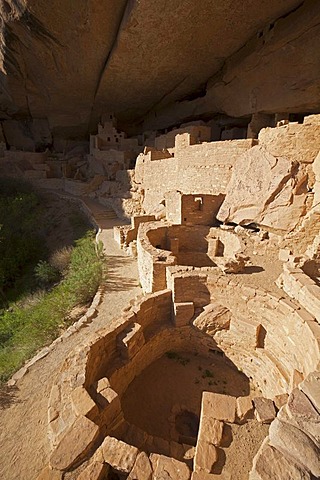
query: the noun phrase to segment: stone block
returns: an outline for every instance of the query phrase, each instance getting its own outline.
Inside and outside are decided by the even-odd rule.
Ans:
[[[139,323],[133,323],[127,327],[124,331],[120,333],[117,339],[117,342],[121,351],[121,355],[126,359],[132,359],[137,353],[145,343],[145,340],[142,327]]]
[[[192,460],[194,459],[195,455],[195,447],[190,445],[184,444],[182,446],[184,452],[183,457],[185,461]]]
[[[99,436],[99,427],[84,416],[79,416],[60,441],[50,457],[50,464],[53,469],[64,471],[66,470],[76,463],[82,458],[86,456],[93,448]]]
[[[138,229],[139,225],[142,223],[150,222],[155,221],[155,216],[153,215],[135,215],[131,217],[131,225],[133,229]]]
[[[174,458],[179,460],[183,460],[185,452],[185,450],[181,444],[177,442],[174,441],[170,441],[170,456]]]
[[[201,442],[205,442],[210,443],[216,446],[220,446],[222,441],[223,435],[224,423],[212,417],[212,412],[206,412],[202,411],[201,414],[200,426],[199,431],[198,438]]]
[[[162,455],[169,455],[170,453],[170,442],[160,437],[154,436],[153,435],[151,445],[149,451],[155,451]]]
[[[129,474],[133,468],[139,452],[137,448],[129,445],[115,438],[109,436],[106,437],[101,446],[102,451],[103,455],[104,461],[110,465],[116,470],[122,473]]]
[[[77,480],[101,480],[105,479],[110,467],[106,464],[94,461],[93,462],[89,464],[87,468],[77,477]]]
[[[253,399],[253,401],[255,409],[255,415],[257,420],[262,423],[271,423],[274,419],[276,416],[276,412],[274,404],[272,400],[270,399],[265,398],[261,397],[257,397]]]
[[[230,473],[226,472],[220,473],[222,474],[213,474],[202,472],[193,472],[191,478],[191,480],[232,480],[232,477]]]
[[[62,480],[62,473],[61,471],[53,470],[48,466],[44,468],[36,478],[36,480]]]
[[[151,454],[149,458],[151,462],[153,470],[153,480],[169,480],[190,480],[191,473],[187,465],[175,459],[171,458],[161,455],[155,454]]]
[[[304,420],[308,421],[309,420],[319,423],[319,434],[320,432],[320,415],[314,407],[309,399],[302,391],[297,388],[295,388],[291,393],[288,400],[287,405],[287,410],[289,417],[300,417]],[[320,383],[318,387],[320,390]]]
[[[150,461],[146,453],[144,452],[140,452],[137,457],[133,468],[131,472],[127,478],[127,480],[151,480],[152,478],[152,469]]]
[[[284,423],[276,418],[270,425],[269,433],[271,446],[275,447],[276,449],[294,459],[312,473],[316,477],[320,477],[320,449],[313,442],[310,437],[306,435],[297,428],[289,424]]]
[[[279,257],[278,255],[279,260],[283,262],[287,262],[288,261],[290,256],[292,253],[293,252],[289,249],[280,249],[279,252]]]
[[[194,470],[198,472],[202,472],[211,473],[214,465],[218,460],[218,451],[216,447],[212,444],[205,441],[200,440],[197,444],[196,449],[194,460]]]
[[[213,336],[217,331],[223,330],[227,330],[230,328],[231,314],[230,310],[217,302],[213,302],[206,306],[205,305],[203,312],[197,316],[193,323],[197,328],[205,333]]]
[[[136,446],[138,449],[143,450],[144,445],[148,438],[148,434],[143,430],[132,424],[129,424],[125,437],[128,444]]]
[[[300,465],[293,461],[293,459],[284,455],[276,449],[272,447],[265,441],[254,460],[252,471],[250,475],[250,480],[274,480],[278,479],[289,480],[312,480],[309,472]]]
[[[103,390],[110,387],[110,383],[108,379],[109,378],[103,377],[102,378],[98,380],[97,387],[97,392],[99,393]]]
[[[237,418],[241,424],[243,422],[251,415],[253,411],[253,407],[252,400],[250,397],[238,397],[236,400],[236,408]]]
[[[287,298],[281,298],[279,301],[279,311],[286,315],[293,313],[298,309],[297,305]]]
[[[316,371],[309,374],[303,382],[299,385],[299,389],[303,391],[311,401],[314,406],[318,411],[320,414],[320,372]]]
[[[217,420],[221,420],[227,422],[234,423],[236,416],[236,398],[226,395],[209,392],[203,392],[202,399],[202,412],[210,412],[212,417],[216,418]]]
[[[101,410],[101,420],[105,424],[110,426],[113,422],[117,422],[122,412],[120,400],[118,395],[111,387],[107,387],[99,392],[97,395],[97,401]]]
[[[174,316],[173,320],[176,327],[184,326],[189,324],[194,314],[194,306],[193,302],[183,302],[179,303],[174,303]]]
[[[289,396],[288,394],[284,393],[285,394],[280,394],[275,396],[273,401],[274,401],[275,406],[279,411],[281,407],[287,403]]]
[[[306,418],[302,416],[293,416],[288,411],[287,407],[283,407],[278,413],[277,418],[285,423],[287,423],[300,430],[304,433],[308,435],[320,447],[320,435],[319,420],[315,420]]]
[[[259,346],[259,334],[261,330],[261,325],[259,321],[254,318],[251,318],[248,316],[244,318],[237,316],[232,318],[230,325],[230,331],[232,332],[245,342],[248,348],[255,348]]]
[[[110,404],[118,401],[118,395],[111,387],[107,387],[105,388],[100,390],[99,393],[98,397],[98,401],[101,407],[104,408],[108,405]]]
[[[72,391],[71,397],[73,408],[77,415],[82,415],[92,417],[98,413],[98,407],[87,391],[83,386],[79,386]]]

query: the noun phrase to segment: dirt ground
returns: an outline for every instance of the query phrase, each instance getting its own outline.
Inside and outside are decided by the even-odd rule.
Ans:
[[[201,406],[201,398],[203,390],[235,396],[249,396],[254,397],[260,395],[249,382],[248,378],[234,367],[230,366],[220,356],[213,360],[209,358],[192,354],[187,352],[174,352],[174,358],[169,358],[165,355],[148,366],[130,385],[122,399],[122,405],[125,417],[128,422],[137,426],[152,436],[178,441],[177,422],[178,412],[191,412],[199,421]],[[268,432],[268,427],[252,419],[243,425],[226,425],[225,429],[228,433],[226,442],[219,450],[219,460],[214,469],[213,473],[220,474],[226,472],[232,473],[232,480],[247,480],[254,456]],[[188,431],[179,431],[187,436]]]
[[[169,358],[165,355],[151,364],[137,377],[133,380],[122,399],[122,405],[125,417],[128,422],[136,425],[151,435],[171,440],[170,430],[171,426],[170,417],[176,407],[192,412],[200,417],[202,391],[208,391],[227,394],[234,396],[246,396],[253,392],[248,380],[245,375],[229,365],[220,357],[212,359],[186,352],[168,352],[174,354],[174,358]]]
[[[249,420],[248,422],[242,425],[233,424],[231,427],[231,435],[232,441],[229,446],[222,449],[219,453],[219,462],[215,465],[214,472],[215,474],[227,472],[231,474],[232,480],[248,480],[250,471],[252,467],[252,461],[264,439],[268,435],[269,425],[262,424],[255,420]]]

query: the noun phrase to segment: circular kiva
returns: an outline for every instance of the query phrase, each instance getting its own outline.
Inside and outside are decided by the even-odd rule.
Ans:
[[[319,357],[320,327],[315,317],[298,304],[263,290],[244,286],[229,276],[218,274],[209,267],[196,269],[175,266],[168,269],[167,278],[171,288],[147,295],[133,302],[131,307],[66,360],[51,393],[49,408],[49,435],[52,451],[50,461],[51,472],[75,470],[81,464],[85,465],[84,475],[95,470],[100,474],[89,478],[98,478],[102,471],[110,468],[133,479],[140,464],[145,471],[167,468],[179,471],[180,478],[198,478],[199,472],[212,472],[227,441],[228,429],[254,418],[261,423],[271,423],[270,431],[253,462],[251,478],[256,480],[263,469],[289,465],[286,452],[290,448],[292,478],[312,478],[308,474],[319,475],[318,449],[319,435],[317,428],[319,417]],[[154,421],[149,422],[147,407],[143,406],[143,396],[149,397]],[[148,383],[148,379],[156,378],[149,393],[140,387]],[[171,399],[172,384],[180,396]],[[269,456],[275,461],[266,467]],[[168,419],[168,427],[162,419]],[[225,376],[219,377],[221,370]]]

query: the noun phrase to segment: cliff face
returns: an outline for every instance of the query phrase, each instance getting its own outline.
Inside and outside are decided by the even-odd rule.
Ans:
[[[295,0],[231,0],[214,2],[207,0],[201,2],[176,0],[153,2],[149,0],[71,0],[67,2],[60,0],[1,0],[1,44],[2,70],[0,78],[0,119],[44,119],[52,135],[70,137],[84,135],[94,128],[101,113],[113,110],[124,128],[135,123],[137,131],[146,128],[161,128],[192,117],[222,112],[232,116],[242,116],[257,112],[300,112],[317,111],[320,107],[320,57],[318,48],[320,33],[320,10],[318,2]]]

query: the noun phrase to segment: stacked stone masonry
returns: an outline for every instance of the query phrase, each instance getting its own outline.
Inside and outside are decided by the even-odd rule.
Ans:
[[[121,399],[131,381],[155,359],[162,355],[169,349],[193,349],[198,353],[215,356],[214,351],[220,351],[257,384],[266,397],[275,399],[295,387],[296,378],[307,378],[319,365],[320,328],[313,318],[300,308],[260,290],[248,289],[222,275],[210,275],[210,270],[197,272],[179,267],[171,267],[170,278],[171,288],[151,295],[138,301],[117,320],[93,338],[75,355],[68,360],[62,370],[60,382],[53,387],[48,413],[50,437],[53,450],[50,462],[52,470],[65,471],[78,465],[81,460],[92,458],[86,468],[92,469],[97,457],[106,469],[110,467],[119,472],[129,473],[136,467],[135,462],[139,452],[146,452],[145,463],[148,455],[151,468],[155,471],[151,457],[159,442],[155,437],[152,442],[143,432],[132,434],[121,409]],[[194,473],[210,472],[217,459],[216,448],[221,440],[224,422],[242,422],[248,412],[253,409],[252,402],[247,406],[239,399],[222,395],[203,393],[203,404],[201,417],[206,419],[200,428],[193,465]],[[162,440],[163,461],[173,462],[172,469],[182,468],[186,473],[186,478],[190,478],[191,473],[181,457],[172,461],[169,457],[175,456],[175,446]],[[272,422],[273,417],[257,404],[257,418],[262,421]],[[205,298],[193,298],[199,282],[206,287],[208,294]],[[230,314],[227,321],[221,322],[221,304]],[[236,311],[230,297],[245,298],[242,305],[238,300]],[[264,344],[260,344],[259,330],[265,329]],[[136,441],[140,447],[131,446],[126,442],[126,438]],[[201,307],[203,312],[194,319],[194,309]],[[204,432],[212,424],[209,443]],[[193,309],[183,308],[181,314],[179,306],[193,305]],[[73,438],[77,438],[76,447],[70,448],[74,442]],[[241,316],[249,312],[252,319]],[[307,356],[304,345],[308,345],[309,351]],[[208,416],[213,415],[213,420],[208,421]],[[212,309],[219,302],[220,308]],[[213,431],[217,437],[213,443]],[[303,337],[305,344],[300,345]]]
[[[212,132],[208,125],[194,124],[161,135],[151,132],[138,139],[128,139],[115,129],[114,118],[104,118],[96,136],[91,136],[89,152],[72,161],[59,159],[55,164],[46,153],[3,151],[0,163],[14,175],[24,176],[40,186],[63,190],[74,196],[89,196],[131,220],[131,224],[115,228],[114,236],[119,245],[137,258],[140,280],[144,295],[130,304],[120,316],[93,335],[66,360],[52,389],[48,409],[48,435],[51,449],[50,464],[38,478],[52,479],[71,474],[80,480],[118,477],[132,480],[155,479],[182,480],[232,479],[233,472],[219,465],[227,433],[232,426],[255,422],[269,426],[268,433],[251,463],[250,480],[314,479],[320,477],[320,402],[319,398],[320,382],[320,231],[319,222],[320,176],[319,172],[320,128],[319,115],[310,115],[301,125],[279,117],[278,127],[260,129],[258,119],[267,123],[271,118],[253,117],[249,131],[254,138],[211,142]],[[202,390],[200,411],[190,413],[199,416],[199,429],[194,437],[172,432],[170,439],[153,434],[128,420],[124,406],[125,396],[134,380],[168,352],[188,352],[214,361],[218,358],[244,375],[250,385],[249,391],[241,396]],[[271,257],[274,253],[275,272],[279,263],[283,271],[272,286],[258,261],[263,254]],[[180,404],[174,414],[184,413]]]

